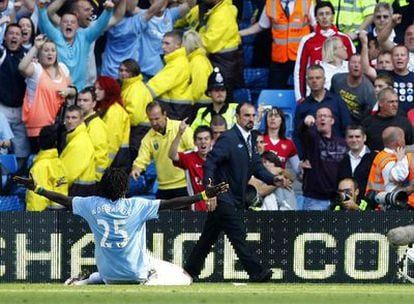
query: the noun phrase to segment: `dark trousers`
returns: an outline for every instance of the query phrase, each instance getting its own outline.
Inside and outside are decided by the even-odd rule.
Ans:
[[[188,192],[186,187],[182,188],[169,189],[165,190],[159,189],[158,190],[156,194],[156,198],[164,200],[171,199],[179,197],[188,196]]]
[[[132,126],[130,132],[129,144],[130,146],[130,153],[131,161],[133,162],[137,156],[138,154],[139,149],[143,138],[150,129],[150,127],[148,126],[143,125],[140,125],[136,126]]]
[[[179,197],[183,197],[188,196],[188,192],[186,187],[182,188],[178,188],[165,190],[159,189],[158,190],[156,194],[156,198],[162,200],[166,200],[175,198]],[[176,210],[189,210],[189,207],[187,206],[183,207],[180,207],[174,209]]]
[[[246,241],[246,229],[243,220],[243,213],[232,204],[218,202],[217,209],[213,212],[209,213],[201,235],[199,240],[193,249],[184,268],[192,277],[197,277],[200,273],[204,264],[204,262],[212,247],[216,242],[221,231],[225,233],[229,239],[243,267],[247,272],[251,278],[259,275],[264,269],[260,263],[255,253],[249,247]]]
[[[292,84],[288,84],[289,77],[293,76],[293,74],[295,63],[294,61],[288,61],[285,63],[280,63],[272,62],[270,66],[269,75],[269,89],[293,89],[293,82]]]

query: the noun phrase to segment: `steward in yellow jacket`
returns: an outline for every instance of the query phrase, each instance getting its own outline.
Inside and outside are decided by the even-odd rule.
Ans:
[[[109,165],[118,166],[118,164],[128,164],[128,168],[130,168],[131,161],[129,155],[129,148],[130,126],[130,119],[127,112],[125,110],[119,103],[115,102],[109,108],[104,115],[102,119],[105,123],[109,131],[108,134],[108,139]],[[128,154],[128,159],[119,159],[127,156]],[[115,163],[112,162],[116,159]]]
[[[65,117],[65,124],[68,129],[68,132],[66,138],[66,144],[59,158],[62,160],[67,171],[67,180],[69,188],[69,196],[88,196],[96,194],[95,152],[93,145],[82,118],[82,110],[77,106],[71,106],[66,110]],[[71,120],[76,120],[73,124]]]
[[[57,135],[52,126],[48,126],[41,129],[39,137],[40,150],[33,162],[30,173],[37,182],[46,188],[64,195],[68,195],[67,173],[63,163],[59,158],[58,151],[56,147],[57,143]],[[46,209],[58,209],[62,208],[61,205],[55,203],[42,196],[39,195],[32,191],[27,190],[26,195],[26,211],[42,211]]]
[[[121,64],[119,69],[120,78],[122,83],[121,90],[121,96],[126,110],[129,115],[131,128],[130,132],[129,145],[131,158],[135,159],[139,149],[142,139],[150,128],[148,118],[145,111],[147,105],[152,101],[153,97],[143,81],[143,77],[138,64],[134,59],[126,59]]]
[[[206,105],[211,103],[211,98],[205,94],[207,88],[208,78],[213,70],[211,63],[207,57],[205,52],[202,48],[198,48],[190,53],[188,57],[190,63],[191,77],[192,81],[191,86],[192,90],[192,94],[194,102],[199,105]]]
[[[241,48],[241,39],[239,34],[239,30],[237,22],[237,8],[232,4],[232,0],[215,0],[213,6],[205,8],[206,12],[203,15],[203,19],[199,21],[199,32],[212,64],[215,67],[219,67],[223,74],[227,82],[230,91],[236,88],[241,88],[244,86],[243,73],[244,64],[243,55]],[[200,10],[197,5],[195,10]]]
[[[154,99],[158,99],[168,113],[168,118],[181,120],[190,115],[192,111],[193,98],[191,88],[191,73],[190,66],[185,49],[181,45],[182,41],[181,34],[173,31],[173,32],[166,33],[163,39],[163,44],[165,65],[163,69],[157,73],[154,77],[150,79],[147,85]]]
[[[98,182],[101,180],[102,176],[109,165],[109,148],[108,133],[108,129],[104,121],[100,118],[98,113],[94,112],[84,117],[84,122],[86,126],[87,131],[89,135],[95,151],[96,180]]]
[[[138,155],[133,164],[133,169],[131,173],[133,178],[137,178],[141,172],[145,170],[153,159],[156,167],[157,178],[159,185],[159,190],[168,190],[186,187],[186,182],[185,175],[183,170],[173,165],[172,160],[168,157],[168,153],[174,139],[179,131],[180,121],[172,120],[168,119],[165,111],[158,105],[151,107],[151,113],[157,113],[157,119],[154,123],[154,125],[148,132],[143,139]],[[191,128],[187,128],[184,133],[180,142],[179,151],[184,151],[193,149],[194,145],[193,140],[193,133]]]
[[[125,105],[125,108],[129,115],[130,119],[130,123],[132,127],[141,126],[139,125],[149,127],[149,123],[148,118],[145,111],[146,107],[153,99],[153,98],[150,92],[143,81],[143,77],[141,73],[139,75],[128,78],[122,79],[122,89],[121,93],[122,99]]]
[[[129,171],[131,167],[131,160],[129,148],[130,129],[131,129],[129,116],[124,108],[121,93],[121,88],[118,82],[114,78],[107,76],[99,76],[96,81],[95,85],[96,101],[95,110],[101,117],[107,129],[108,151],[108,166],[117,167],[124,167]]]

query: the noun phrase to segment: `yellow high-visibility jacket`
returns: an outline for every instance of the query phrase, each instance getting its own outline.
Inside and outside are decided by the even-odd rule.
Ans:
[[[68,195],[68,186],[66,169],[61,159],[59,159],[57,148],[45,150],[40,150],[33,162],[30,172],[37,184],[48,190],[60,193],[64,195]],[[26,195],[26,211],[42,211],[51,206],[61,206],[53,202],[48,199],[33,192],[34,191],[27,190]]]

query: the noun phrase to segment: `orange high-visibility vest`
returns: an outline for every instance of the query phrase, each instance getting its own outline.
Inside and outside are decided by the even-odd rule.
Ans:
[[[381,192],[385,191],[385,186],[383,177],[382,172],[385,166],[391,161],[397,162],[396,154],[391,154],[384,151],[380,151],[376,156],[372,164],[368,179],[368,181],[365,194],[366,193],[367,195],[369,191]],[[409,166],[409,172],[408,181],[414,181],[414,172],[413,153],[407,153],[407,157]],[[408,204],[414,207],[414,194],[410,194],[408,198]]]
[[[294,11],[290,13],[289,19],[286,15],[280,1],[281,0],[268,0],[266,3],[266,10],[267,16],[271,19],[272,27],[272,62],[284,63],[289,60],[294,61],[296,60],[298,48],[302,37],[310,33],[311,29],[309,22],[308,12],[312,2],[312,0],[299,0],[295,2]]]

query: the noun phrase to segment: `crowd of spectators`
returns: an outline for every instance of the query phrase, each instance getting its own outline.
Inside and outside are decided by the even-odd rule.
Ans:
[[[160,199],[168,199],[197,192],[203,189],[203,165],[208,154],[223,132],[232,128],[241,119],[236,112],[238,104],[249,102],[256,106],[257,114],[252,137],[245,142],[255,144],[265,168],[285,181],[282,186],[268,185],[253,177],[245,191],[254,191],[242,205],[253,210],[303,210],[381,209],[388,208],[365,202],[365,194],[403,189],[411,193],[414,188],[414,167],[409,146],[414,143],[414,0],[360,0],[351,2],[343,0],[109,0],[105,1],[75,0],[2,0],[0,7],[0,153],[16,155],[20,173],[29,174],[52,190],[73,196],[99,195],[99,181],[108,167],[124,168],[130,175],[130,183],[148,182],[147,174],[155,167],[155,186],[146,186],[138,194],[153,195]],[[271,100],[266,104],[255,105],[258,96],[263,89],[294,90],[296,111],[288,113]],[[26,201],[27,211],[56,210],[55,204],[28,190]],[[194,204],[191,210],[210,211],[216,203],[214,199]],[[347,192],[348,188],[350,202],[338,201],[338,193]],[[288,122],[293,126],[292,138],[287,137]]]

